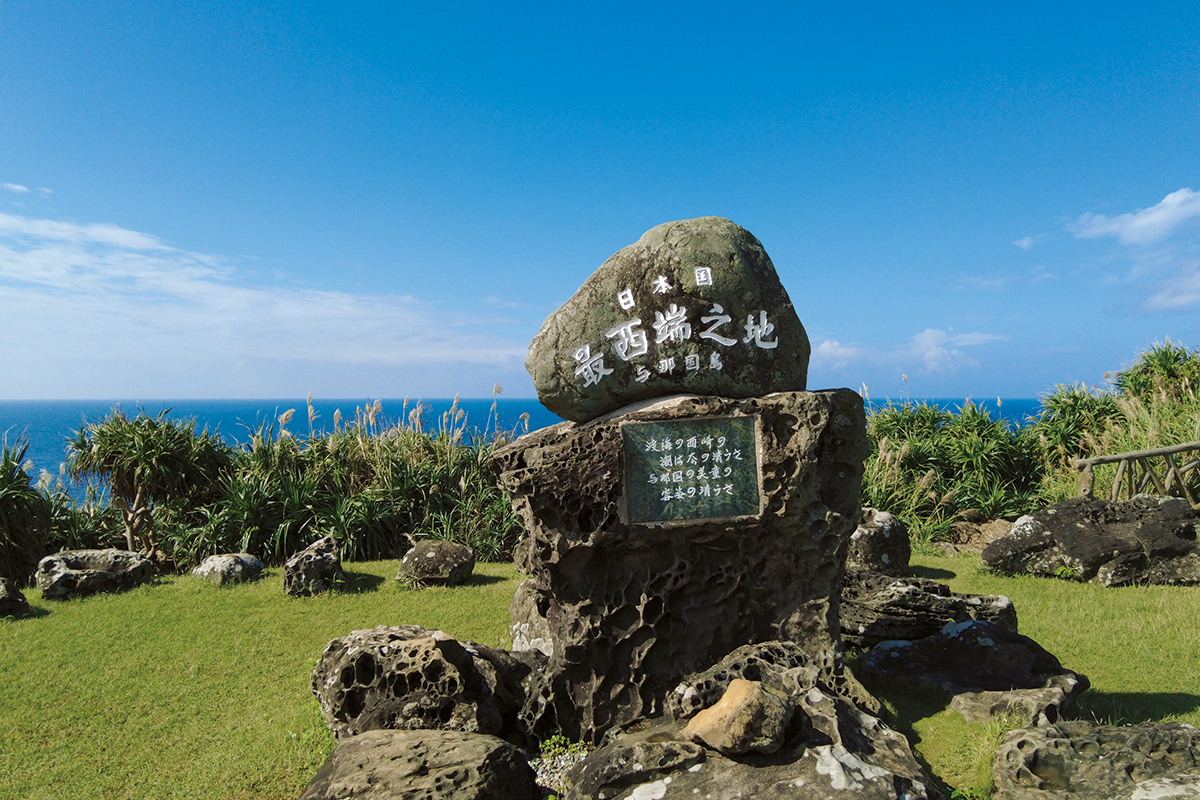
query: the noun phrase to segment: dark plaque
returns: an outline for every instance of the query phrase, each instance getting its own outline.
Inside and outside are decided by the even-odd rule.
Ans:
[[[757,458],[755,418],[742,416],[684,419],[656,422],[630,422],[622,425],[625,487],[629,522],[633,524],[753,516],[760,512],[759,472]]]

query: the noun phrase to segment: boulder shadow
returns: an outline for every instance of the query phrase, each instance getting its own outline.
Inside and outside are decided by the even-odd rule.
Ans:
[[[1090,690],[1080,696],[1071,710],[1070,716],[1077,719],[1098,721],[1103,724],[1121,725],[1160,720],[1164,717],[1190,714],[1200,709],[1200,695],[1177,692],[1110,692]]]
[[[474,573],[462,586],[480,586],[491,585],[504,582],[509,579],[504,577]]]
[[[0,621],[7,621],[15,623],[31,619],[43,618],[50,615],[50,610],[39,606],[30,605],[28,610],[19,616],[0,616]]]
[[[911,565],[909,570],[911,575],[915,577],[939,580],[945,580],[952,579],[957,577],[957,573],[953,571],[936,567],[930,567],[918,565]]]
[[[346,581],[339,587],[339,591],[346,593],[364,593],[378,590],[381,585],[385,582],[386,578],[372,574],[355,572],[343,569],[343,573]]]

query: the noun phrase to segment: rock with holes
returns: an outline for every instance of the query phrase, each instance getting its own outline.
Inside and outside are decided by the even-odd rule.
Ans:
[[[328,725],[338,739],[377,729],[438,729],[501,735],[523,745],[545,732],[525,720],[543,718],[537,707],[544,656],[534,650],[515,654],[466,641],[458,641],[443,632],[405,625],[355,631],[328,644],[312,674],[312,686]]]
[[[519,748],[494,736],[441,730],[376,730],[341,740],[302,795],[300,800],[342,800],[347,797],[362,800],[391,800],[396,797],[429,800],[540,800],[541,795],[526,756]]]
[[[0,617],[21,617],[29,612],[28,602],[22,593],[12,581],[5,577],[0,577]]]
[[[848,569],[841,588],[839,616],[843,641],[860,648],[869,648],[886,641],[920,639],[937,634],[947,623],[978,619],[994,623],[1016,633],[1018,626],[1016,610],[1011,600],[1004,596],[988,596],[952,593],[947,586],[934,580],[910,577],[900,578],[857,569]]]
[[[475,550],[468,545],[447,541],[422,539],[407,551],[401,560],[401,567],[396,578],[399,583],[415,586],[435,585],[456,586],[467,582],[472,575],[476,559]]]
[[[311,596],[331,589],[345,580],[341,565],[339,549],[333,537],[327,536],[315,542],[286,561],[284,565],[284,591],[291,596]]]
[[[1007,535],[992,542],[982,552],[983,562],[993,571],[1007,575],[1024,573],[1047,577],[1064,577],[1110,586],[1144,583],[1183,585],[1200,585],[1200,547],[1197,542],[1200,520],[1187,501],[1179,498],[1139,495],[1131,500],[1114,502],[1074,498],[1018,519]]]
[[[153,562],[137,553],[114,549],[64,551],[45,557],[38,564],[36,579],[42,597],[48,599],[63,599],[103,592],[126,590],[150,581],[154,578]]]
[[[767,253],[753,235],[725,218],[705,217],[660,224],[608,259],[564,305],[547,318],[529,348],[526,364],[543,405],[565,419],[584,422],[638,400],[684,393],[742,398],[805,389],[811,344]]]
[[[530,578],[513,624],[550,640],[548,679],[556,723],[569,737],[594,740],[611,727],[660,714],[664,697],[688,674],[707,667],[746,643],[776,640],[801,643],[834,689],[845,685],[836,603],[848,540],[858,521],[863,458],[868,454],[862,398],[846,389],[776,394],[746,399],[681,396],[635,406],[585,424],[565,423],[528,434],[494,453],[497,472],[528,532],[516,551],[516,563]]]
[[[749,752],[733,757],[686,739],[683,721],[664,718],[646,721],[610,737],[567,774],[565,800],[693,800],[697,798],[769,798],[779,800],[845,799],[922,800],[940,797],[903,736],[840,697],[815,686],[792,698],[795,708],[784,730],[780,747],[771,754]]]
[[[851,569],[864,569],[887,575],[904,575],[908,573],[911,550],[908,530],[902,521],[890,513],[869,508],[863,508],[858,527],[850,538],[847,560],[847,567]]]
[[[1030,726],[1055,723],[1090,684],[1086,677],[1065,669],[1055,657],[1031,639],[989,622],[971,620],[947,625],[939,634],[916,641],[895,641],[881,643],[862,657],[863,678],[879,676],[936,689],[951,699],[950,706],[970,721],[983,721],[995,715],[1017,716]]]
[[[234,554],[221,554],[209,556],[190,573],[217,585],[234,584],[256,580],[263,572],[265,565],[261,560],[247,553],[238,553]]]
[[[1188,724],[1160,722],[1118,727],[1071,721],[1030,729],[1013,730],[1004,737],[993,758],[992,772],[996,790],[994,800],[1162,800],[1200,797],[1200,730]]]
[[[544,603],[546,595],[539,593],[533,580],[525,580],[519,584],[510,603],[510,633],[514,650],[536,649],[551,658],[554,654],[554,642],[546,615],[548,608]]]
[[[683,736],[726,755],[735,756],[751,752],[774,753],[782,746],[786,729],[794,710],[790,699],[758,682],[737,678],[732,681],[717,704],[698,712],[682,730]]]

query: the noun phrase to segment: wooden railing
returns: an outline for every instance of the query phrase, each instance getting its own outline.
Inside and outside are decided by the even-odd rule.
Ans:
[[[1076,460],[1075,465],[1079,473],[1079,495],[1090,500],[1093,496],[1093,465],[1118,463],[1109,499],[1116,502],[1124,488],[1130,498],[1137,494],[1144,492],[1152,486],[1157,494],[1169,495],[1176,486],[1194,508],[1200,508],[1200,504],[1185,480],[1185,474],[1200,467],[1200,458],[1193,458],[1180,465],[1175,458],[1178,454],[1200,451],[1200,442],[1192,442],[1179,445]],[[1150,459],[1161,458],[1166,466],[1165,476],[1160,477]]]

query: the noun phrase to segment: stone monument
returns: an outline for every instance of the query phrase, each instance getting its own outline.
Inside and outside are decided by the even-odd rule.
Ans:
[[[569,737],[596,740],[612,728],[663,714],[667,698],[685,676],[706,669],[742,645],[780,640],[803,646],[829,688],[869,709],[875,703],[843,668],[837,605],[848,542],[859,521],[862,466],[868,451],[862,399],[850,389],[805,392],[810,347],[806,334],[763,246],[747,231],[723,218],[708,217],[659,225],[607,260],[566,304],[547,319],[531,346],[527,364],[543,404],[570,421],[526,435],[494,453],[495,465],[528,532],[517,551],[517,567],[530,576],[513,598],[513,648],[538,647],[549,657],[541,712]]]

